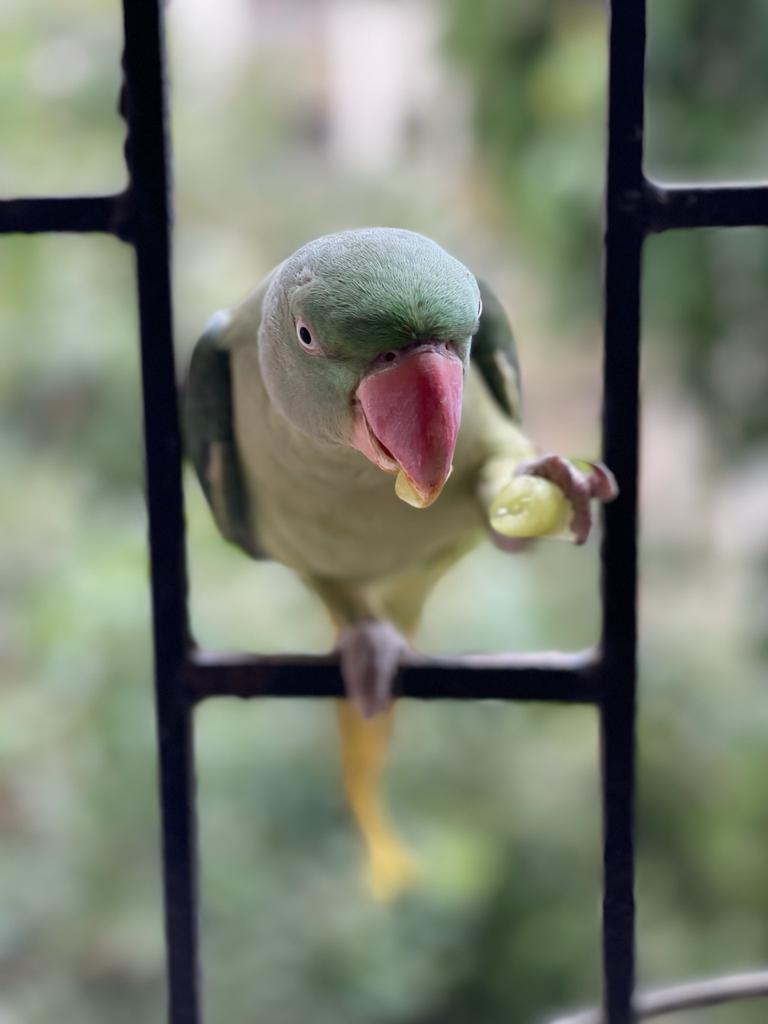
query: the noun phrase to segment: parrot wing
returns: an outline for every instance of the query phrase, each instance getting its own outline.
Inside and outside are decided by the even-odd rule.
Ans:
[[[479,329],[472,342],[471,359],[479,371],[497,404],[514,422],[519,423],[522,417],[522,402],[521,377],[513,333],[506,313],[499,299],[483,280],[478,280],[483,305]]]
[[[215,315],[195,347],[183,391],[183,427],[187,451],[192,461],[215,520],[223,536],[253,557],[260,557],[259,547],[251,527],[247,497],[239,460],[234,430],[230,350],[222,343],[231,319],[229,314],[223,312]]]

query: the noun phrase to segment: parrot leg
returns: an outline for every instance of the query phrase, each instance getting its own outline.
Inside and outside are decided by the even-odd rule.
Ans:
[[[583,544],[590,534],[592,523],[591,499],[596,498],[604,502],[610,501],[618,495],[618,487],[612,473],[602,463],[581,462],[582,467],[556,454],[548,454],[525,460],[516,467],[515,474],[539,476],[549,480],[561,489],[574,508],[570,526],[577,544]]]
[[[361,833],[368,854],[367,877],[368,886],[374,898],[381,902],[389,902],[415,882],[419,870],[414,860],[393,832],[384,813],[380,797],[380,785],[392,732],[393,711],[391,707],[385,712],[369,719],[363,718],[350,701],[337,701],[337,715],[341,738],[341,754],[345,788],[348,801]]]
[[[348,802],[359,827],[368,854],[367,877],[369,889],[376,900],[389,902],[413,882],[417,874],[415,863],[393,832],[386,818],[381,802],[381,782],[393,726],[392,691],[400,660],[407,647],[402,634],[389,622],[367,617],[340,630],[338,641],[341,671],[349,699],[337,703],[337,715],[340,731],[343,774]]]
[[[419,866],[393,833],[384,815],[380,799],[380,785],[392,732],[394,712],[391,702],[392,687],[400,660],[407,649],[406,638],[415,631],[427,596],[439,578],[471,544],[451,548],[421,570],[400,575],[372,589],[370,607],[383,618],[361,620],[340,632],[341,667],[350,701],[339,701],[337,711],[342,743],[342,760],[347,797],[362,834],[368,853],[368,885],[375,899],[389,902],[419,879]],[[367,703],[361,707],[354,693],[362,694],[365,702],[372,697],[378,702],[374,718],[366,715]],[[399,632],[390,619],[404,632]]]
[[[337,718],[340,732],[342,769],[347,799],[361,833],[368,854],[367,875],[369,888],[374,898],[383,902],[390,901],[415,882],[419,875],[418,865],[391,829],[381,802],[381,782],[393,726],[392,692],[399,665],[408,648],[407,639],[416,629],[426,598],[440,577],[475,541],[471,539],[465,543],[452,547],[418,570],[398,575],[373,587],[367,592],[328,580],[307,580],[330,610],[339,630],[338,643],[340,667],[349,700],[337,702]]]
[[[382,804],[381,785],[393,724],[392,691],[399,663],[407,647],[404,637],[391,623],[380,619],[368,596],[356,589],[332,581],[311,579],[307,581],[323,600],[339,629],[338,646],[342,676],[349,699],[335,702],[341,742],[341,765],[347,801],[360,831],[367,853],[366,873],[368,887],[375,900],[390,902],[415,881],[418,874],[416,863],[391,828]]]
[[[392,702],[392,690],[400,661],[407,648],[406,641],[400,632],[389,622],[373,618],[368,618],[348,626],[340,631],[337,644],[340,657],[340,667],[348,697],[361,716],[367,719],[386,711]]]

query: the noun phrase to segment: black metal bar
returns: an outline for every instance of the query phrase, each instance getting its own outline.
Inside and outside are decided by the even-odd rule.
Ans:
[[[645,33],[645,0],[611,0],[608,152],[605,257],[605,341],[603,439],[604,457],[617,476],[621,492],[617,501],[606,508],[602,560],[603,651],[606,673],[601,703],[601,744],[604,838],[603,949],[604,983],[603,1003],[607,1024],[628,1024],[633,1018],[631,1004],[634,982],[634,796],[636,674],[637,493],[639,421],[639,372],[641,252],[644,227],[640,201],[645,187],[642,170]]]
[[[596,703],[600,697],[600,666],[591,651],[573,654],[550,653],[535,656],[483,655],[455,658],[430,658],[413,656],[400,668],[398,692],[400,696],[420,699],[513,700],[571,703]],[[196,652],[184,668],[183,674],[190,698],[196,701],[215,696],[258,697],[342,697],[344,692],[336,658],[287,655],[248,657]]]
[[[136,250],[140,314],[147,492],[152,584],[157,717],[158,721],[166,933],[168,959],[169,1015],[170,1024],[197,1024],[200,1020],[197,903],[197,856],[192,709],[179,673],[188,648],[181,455],[173,345],[170,263],[170,166],[166,119],[162,0],[124,0],[125,45],[122,108],[128,124],[126,156],[130,171],[134,218],[131,226]]]
[[[104,232],[126,239],[129,199],[128,193],[113,195],[85,197],[61,197],[21,198],[0,200],[0,233],[91,232]]]
[[[686,229],[710,227],[768,226],[768,185],[695,187],[691,186],[667,186],[647,181],[644,188],[644,211],[647,232],[660,232],[673,229]]]

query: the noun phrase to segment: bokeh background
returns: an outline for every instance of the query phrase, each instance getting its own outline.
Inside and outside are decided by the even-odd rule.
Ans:
[[[168,9],[176,188],[175,300],[180,371],[210,312],[239,301],[266,271],[306,239],[341,227],[398,224],[433,236],[492,282],[510,310],[520,346],[530,431],[542,447],[587,456],[598,452],[601,243],[607,18],[595,0],[177,0]],[[163,957],[134,280],[130,251],[109,238],[4,238],[0,247],[0,470],[3,479],[0,653],[0,1023],[163,1021]],[[359,850],[342,802],[332,712],[322,702],[219,700],[198,712],[206,1019],[215,1024],[467,1024],[531,1024],[599,997],[598,929],[600,869],[596,722],[590,709],[401,703],[387,786],[396,819],[424,863],[424,885],[393,908],[373,906],[361,885]],[[766,232],[723,229],[651,239],[645,251],[638,935],[640,980],[646,985],[759,965],[768,957],[766,618],[767,532]],[[120,13],[116,0],[0,0],[0,192],[5,195],[112,191],[125,183],[118,116]],[[761,178],[768,172],[768,8],[758,0],[651,0],[649,37],[647,169],[667,181]],[[582,550],[551,542],[513,559],[484,546],[464,560],[435,591],[418,642],[428,652],[584,647],[597,637],[597,539]],[[323,610],[284,569],[248,562],[218,539],[192,476],[186,489],[193,618],[198,639],[216,649],[324,651],[332,640]],[[764,1006],[744,1005],[679,1016],[682,1024],[749,1024],[764,1020]]]

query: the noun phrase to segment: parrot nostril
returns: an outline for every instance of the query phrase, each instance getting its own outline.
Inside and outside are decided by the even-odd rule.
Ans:
[[[384,362],[390,363],[396,360],[397,356],[397,353],[393,351],[387,351],[382,357]]]

